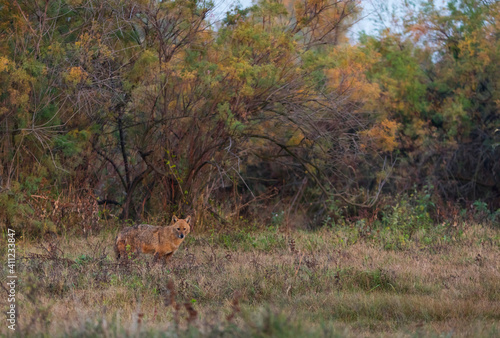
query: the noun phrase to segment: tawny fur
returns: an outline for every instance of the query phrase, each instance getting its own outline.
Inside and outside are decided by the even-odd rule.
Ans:
[[[176,252],[190,230],[191,217],[189,216],[185,219],[179,219],[174,215],[172,219],[173,225],[169,226],[155,226],[144,224],[136,225],[132,227],[126,227],[117,236],[115,242],[115,252],[117,260],[126,258],[130,255],[138,255],[139,253],[154,254],[154,262],[161,261],[167,262],[172,255]]]

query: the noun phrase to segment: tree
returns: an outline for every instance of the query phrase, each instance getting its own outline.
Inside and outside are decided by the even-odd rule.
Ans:
[[[499,180],[496,174],[499,168],[498,137],[495,131],[499,128],[497,88],[499,50],[498,45],[498,20],[500,7],[496,2],[470,1],[449,1],[446,10],[434,6],[433,2],[424,2],[421,7],[409,11],[403,24],[404,30],[398,33],[387,30],[378,38],[366,38],[364,42],[366,48],[374,49],[381,54],[381,63],[371,70],[368,78],[380,84],[383,94],[379,109],[385,116],[399,123],[399,153],[402,160],[397,175],[401,181],[419,185],[430,184],[436,187],[441,198],[455,200],[470,200],[483,199],[489,201],[492,207],[498,207]],[[398,186],[394,191],[399,191],[404,187]]]

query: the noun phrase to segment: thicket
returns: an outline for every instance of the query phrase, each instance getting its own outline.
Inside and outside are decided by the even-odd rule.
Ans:
[[[499,105],[500,101],[500,4],[494,1],[450,0],[445,8],[436,8],[431,1],[404,7],[404,18],[373,36],[364,34],[357,43],[348,42],[347,31],[359,17],[362,1],[305,0],[289,1],[262,0],[250,8],[230,10],[222,21],[214,20],[214,3],[195,0],[155,1],[88,0],[0,1],[0,222],[31,235],[65,231],[74,225],[86,233],[104,226],[107,220],[169,219],[172,213],[195,215],[198,227],[225,226],[255,221],[268,224],[316,226],[356,222],[370,228],[389,225],[405,217],[404,226],[428,227],[445,222],[452,223],[474,217],[481,221],[498,222],[500,199]]]

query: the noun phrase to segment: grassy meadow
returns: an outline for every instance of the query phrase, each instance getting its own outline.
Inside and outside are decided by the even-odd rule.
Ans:
[[[143,255],[120,265],[114,261],[113,241],[119,227],[110,228],[89,236],[64,235],[37,241],[18,240],[16,269],[18,274],[17,303],[19,307],[18,326],[14,334],[3,324],[0,333],[7,336],[73,337],[150,337],[272,337],[497,337],[500,333],[500,230],[496,226],[464,223],[457,225],[443,225],[427,231],[417,231],[410,236],[389,227],[368,232],[353,225],[340,228],[324,227],[319,231],[282,230],[278,227],[259,229],[205,231],[192,233],[167,265],[152,265],[152,255]],[[4,263],[2,275],[8,274]]]
[[[422,0],[408,1],[336,0],[51,0],[0,0],[0,286],[0,308],[4,315],[0,337],[476,337],[500,337],[500,0]],[[127,225],[142,223],[164,226],[174,215],[193,218],[193,230],[167,264],[153,264],[153,255],[140,255],[117,263],[113,248],[117,233]],[[17,316],[16,331],[8,328],[10,316]],[[152,230],[140,233],[136,237],[151,238]],[[10,297],[15,290],[16,314]],[[9,260],[14,240],[16,257]]]

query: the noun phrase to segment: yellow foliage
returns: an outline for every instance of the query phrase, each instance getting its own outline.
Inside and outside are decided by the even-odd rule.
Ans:
[[[9,64],[10,63],[8,59],[4,57],[0,57],[0,72],[2,72],[6,70]]]
[[[76,47],[79,48],[86,45],[91,41],[91,37],[89,33],[85,33],[81,35],[80,34],[79,40],[76,41],[75,44]]]
[[[365,147],[369,144],[373,146],[375,150],[392,152],[398,145],[398,143],[396,139],[396,135],[398,127],[398,123],[395,121],[385,119],[379,123],[375,124],[372,128],[366,131],[361,132],[363,139],[363,146]]]
[[[470,57],[474,57],[475,55],[476,50],[475,45],[477,45],[478,41],[477,33],[475,32],[468,36],[464,39],[459,41],[458,46],[460,50],[460,55],[462,56],[469,55]]]
[[[68,4],[72,6],[80,6],[83,2],[83,0],[68,0]]]
[[[342,0],[338,1],[334,0],[285,0],[284,4],[290,13],[293,13],[299,28],[304,29],[308,27],[306,35],[316,39],[320,39],[323,43],[327,41],[337,45],[348,41],[346,34],[341,30],[342,23],[353,19],[360,8],[359,4],[352,3],[351,1]],[[349,18],[345,18],[346,13],[350,13]]]
[[[31,83],[33,79],[22,67],[18,67],[14,61],[10,60],[6,57],[0,57],[0,72],[7,72],[7,76],[1,77],[0,79],[7,86],[6,90],[8,93],[8,100],[11,105],[16,105],[21,106],[27,104],[29,100],[29,94],[31,91]]]
[[[289,146],[297,146],[301,144],[305,137],[301,130],[296,130],[287,142],[286,145]]]
[[[336,48],[329,56],[332,60],[336,60],[336,66],[326,71],[329,87],[334,90],[344,95],[348,95],[351,101],[369,104],[376,101],[380,94],[380,90],[378,84],[369,82],[366,76],[366,72],[376,61],[379,55],[377,54],[369,55],[362,52],[355,46],[346,46],[342,48]],[[370,107],[364,106],[365,109]]]
[[[69,82],[75,85],[85,80],[88,76],[88,74],[80,67],[71,67],[66,74],[65,79]]]

